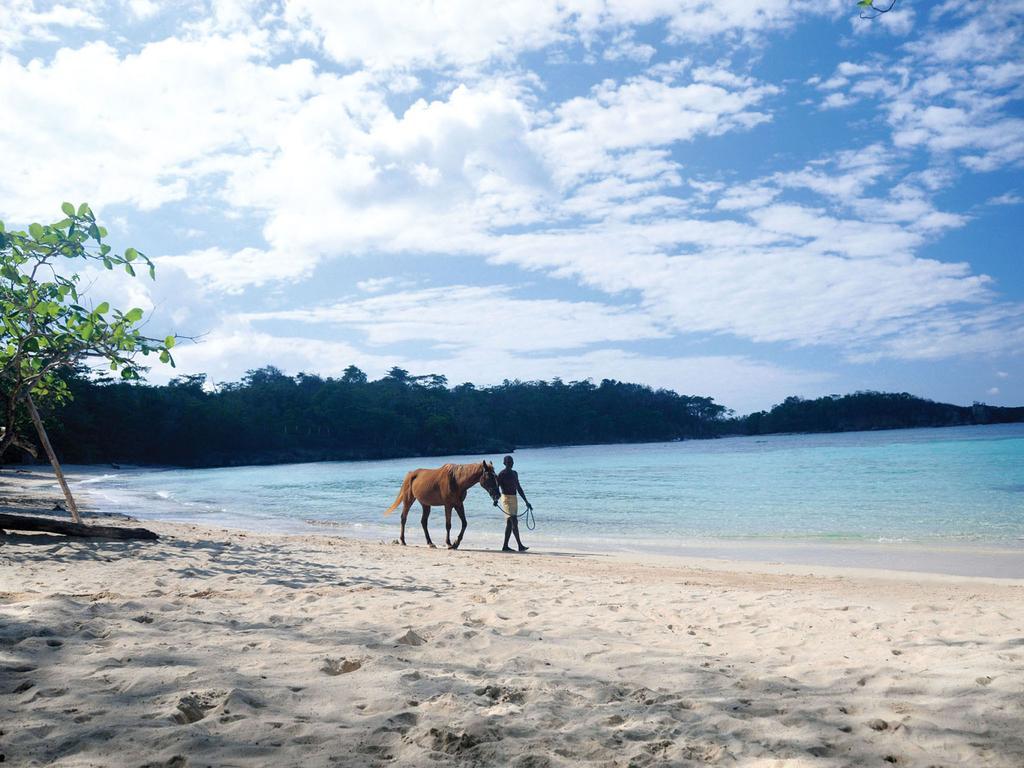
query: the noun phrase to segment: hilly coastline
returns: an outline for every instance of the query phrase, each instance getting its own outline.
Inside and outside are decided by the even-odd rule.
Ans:
[[[202,375],[181,377],[161,386],[99,381],[78,375],[68,381],[73,398],[49,410],[52,440],[63,461],[75,463],[128,463],[206,467],[310,461],[396,458],[406,456],[504,452],[527,446],[649,442],[795,432],[809,433],[971,425],[1024,421],[1024,407],[964,406],[940,403],[905,393],[862,392],[811,399],[792,397],[768,410],[739,417],[711,398],[606,379],[597,384],[590,381],[506,381],[496,386],[480,387],[467,383],[451,387],[442,375],[414,376],[397,367],[376,381],[352,365],[338,379],[300,373],[292,377],[271,366],[249,372],[241,381],[211,387]],[[11,450],[4,459],[18,460]]]

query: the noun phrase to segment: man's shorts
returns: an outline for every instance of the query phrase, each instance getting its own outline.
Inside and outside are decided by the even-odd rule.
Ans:
[[[501,504],[505,517],[516,517],[518,514],[518,497],[514,495],[503,494],[501,498]]]

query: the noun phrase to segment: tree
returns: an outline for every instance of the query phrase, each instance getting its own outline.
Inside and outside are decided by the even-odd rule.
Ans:
[[[367,374],[355,365],[349,365],[344,370],[341,381],[346,384],[365,384],[368,380]]]
[[[139,380],[144,369],[137,356],[156,355],[162,363],[174,364],[170,351],[176,341],[175,335],[160,339],[144,336],[139,327],[145,313],[139,307],[122,312],[105,301],[95,304],[86,301],[78,272],[64,275],[62,267],[66,262],[76,266],[96,264],[111,270],[118,266],[134,278],[136,267],[143,265],[155,280],[155,267],[145,255],[132,247],[117,255],[103,240],[108,231],[98,225],[90,207],[84,203],[76,208],[66,201],[61,207],[66,218],[48,226],[32,222],[27,231],[7,231],[0,221],[0,309],[3,315],[0,330],[0,392],[4,401],[4,430],[0,440],[0,456],[11,444],[26,444],[18,433],[23,421],[20,408],[24,407],[52,464],[75,522],[81,519],[35,404],[36,397],[60,403],[71,394],[61,373],[90,361],[103,363],[125,381]]]
[[[410,382],[410,378],[409,371],[394,365],[388,372],[384,380],[397,383],[404,385]]]

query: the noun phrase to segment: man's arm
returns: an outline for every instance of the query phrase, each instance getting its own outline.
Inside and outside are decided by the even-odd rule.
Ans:
[[[527,506],[528,510],[532,510],[532,506],[527,498],[520,482],[517,473],[516,480],[519,494],[523,499]]]

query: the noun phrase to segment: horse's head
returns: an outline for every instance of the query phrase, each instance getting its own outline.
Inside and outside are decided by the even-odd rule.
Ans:
[[[500,491],[498,486],[497,477],[495,473],[493,463],[482,461],[481,465],[482,471],[480,484],[488,493],[491,497],[494,504],[497,504],[500,498]]]

